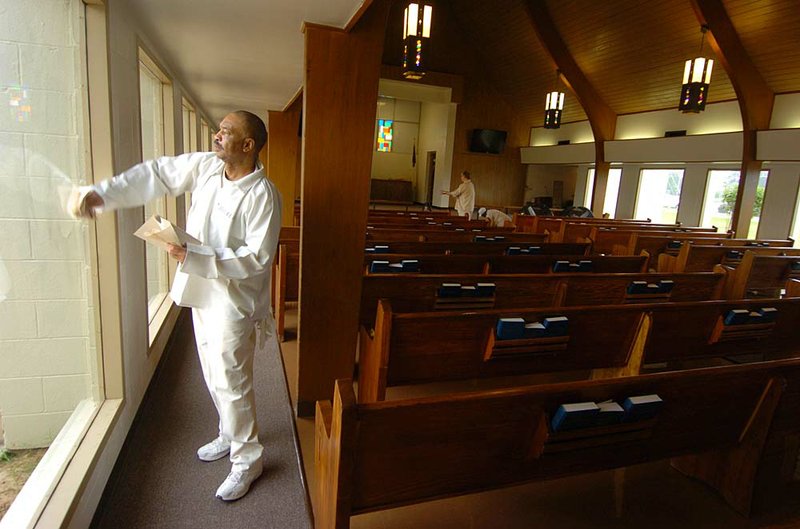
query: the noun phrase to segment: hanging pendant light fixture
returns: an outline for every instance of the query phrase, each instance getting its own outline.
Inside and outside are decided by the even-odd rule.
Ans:
[[[410,3],[404,12],[404,18],[403,37],[404,41],[403,64],[403,74],[406,79],[415,80],[421,79],[425,74],[423,63],[423,49],[427,50],[427,45],[430,34],[432,15],[432,6],[419,3]]]
[[[708,31],[708,26],[704,25],[701,28],[701,40],[699,57],[692,59],[686,61],[685,65],[679,110],[685,113],[698,113],[704,110],[708,97],[708,92],[714,60],[703,56],[703,46],[706,32]]]
[[[544,128],[549,129],[558,129],[560,125],[564,102],[565,93],[558,90],[560,72],[556,69],[556,77],[553,91],[549,92],[546,97]]]

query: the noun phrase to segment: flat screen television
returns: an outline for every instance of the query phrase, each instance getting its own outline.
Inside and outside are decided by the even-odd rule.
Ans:
[[[506,142],[507,132],[505,131],[486,129],[474,129],[471,134],[469,150],[472,152],[498,154],[503,152]]]

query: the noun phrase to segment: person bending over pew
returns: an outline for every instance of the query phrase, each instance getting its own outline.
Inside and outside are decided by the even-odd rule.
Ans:
[[[253,364],[257,326],[262,339],[274,326],[270,310],[270,276],[280,231],[281,197],[257,156],[268,136],[262,119],[247,111],[236,111],[224,117],[213,142],[213,153],[194,153],[146,161],[94,186],[81,187],[79,198],[70,206],[74,215],[92,218],[102,211],[136,207],[168,194],[174,197],[192,191],[193,204],[188,214],[186,230],[201,244],[169,245],[169,255],[179,262],[171,292],[172,299],[180,306],[192,307],[195,337],[203,376],[219,416],[218,437],[196,450],[201,461],[215,461],[230,454],[231,471],[216,492],[216,497],[229,502],[244,496],[263,470],[263,447],[259,442],[253,386]]]
[[[488,222],[489,227],[503,227],[507,224],[512,224],[512,218],[499,210],[495,209],[487,209],[483,207],[478,210],[478,216],[480,220],[484,220]]]
[[[471,174],[466,170],[461,173],[460,178],[462,183],[455,190],[451,191],[442,190],[442,194],[451,196],[456,198],[455,207],[458,215],[462,217],[466,215],[472,220],[475,207],[475,187],[471,180]]]

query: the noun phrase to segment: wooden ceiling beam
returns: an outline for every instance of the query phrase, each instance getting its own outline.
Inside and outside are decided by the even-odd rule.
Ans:
[[[595,176],[593,194],[593,209],[602,208],[602,199],[604,198],[608,172],[610,164],[604,160],[604,142],[614,139],[617,115],[605,102],[584,74],[573,58],[557,29],[544,0],[525,0],[529,21],[542,45],[551,58],[555,66],[560,72],[561,78],[582,106],[587,116],[594,135],[595,149]]]
[[[743,150],[739,186],[732,216],[732,225],[738,237],[747,237],[751,219],[762,162],[757,160],[757,131],[769,129],[774,101],[774,93],[750,58],[739,37],[721,0],[689,0],[699,22],[709,28],[707,35],[709,43],[726,72],[737,95],[743,127]]]

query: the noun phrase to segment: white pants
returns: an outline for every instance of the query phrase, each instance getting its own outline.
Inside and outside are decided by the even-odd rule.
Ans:
[[[256,341],[255,322],[247,320],[231,321],[223,320],[202,309],[192,309],[195,335],[199,357],[205,381],[219,416],[219,435],[231,443],[230,458],[234,470],[246,470],[261,460],[264,447],[259,443],[253,384],[253,360]]]

